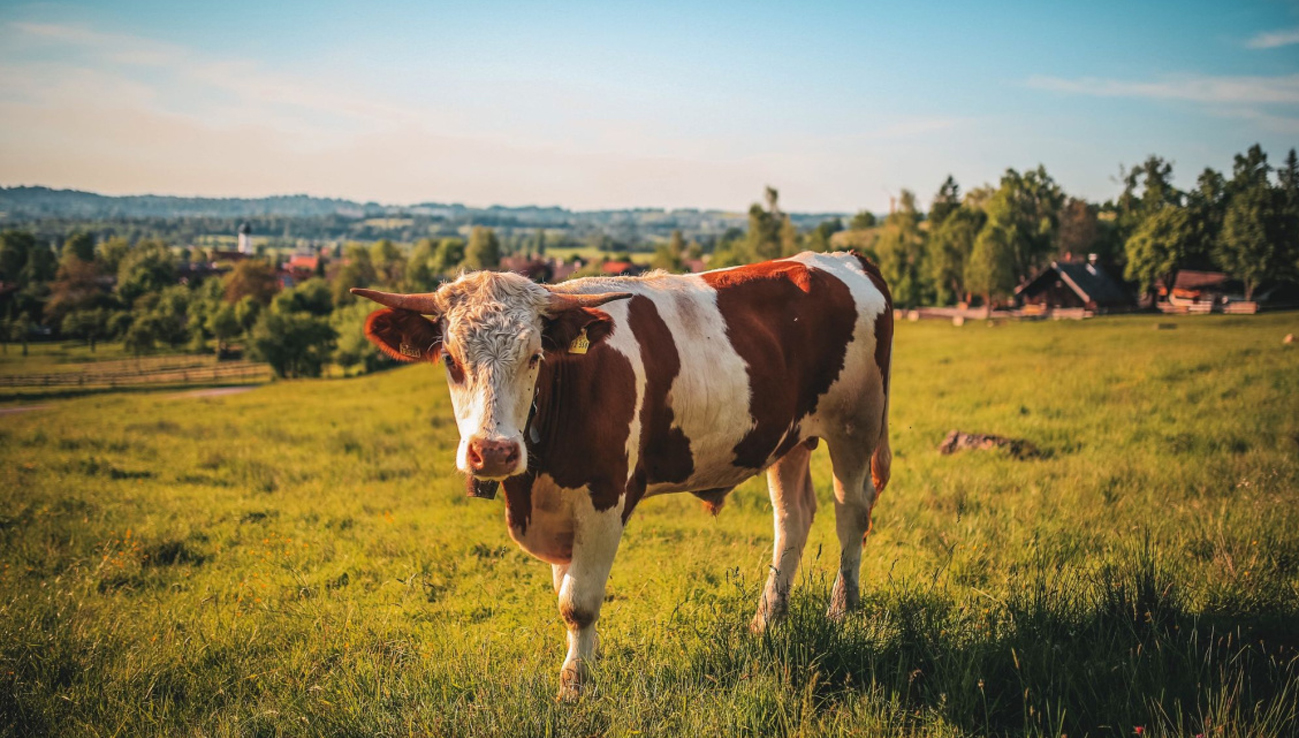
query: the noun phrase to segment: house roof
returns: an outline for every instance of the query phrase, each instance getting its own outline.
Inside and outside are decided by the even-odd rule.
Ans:
[[[1120,284],[1103,268],[1095,264],[1087,262],[1071,262],[1055,261],[1033,279],[1016,289],[1017,295],[1030,290],[1053,274],[1058,275],[1061,281],[1086,302],[1092,302],[1099,306],[1129,305],[1133,300],[1127,290]]]

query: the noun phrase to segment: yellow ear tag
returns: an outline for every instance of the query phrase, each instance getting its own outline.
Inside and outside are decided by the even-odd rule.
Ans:
[[[399,353],[410,358],[419,359],[423,356],[422,352],[418,349],[404,342],[402,342],[399,347]]]
[[[572,354],[586,354],[590,346],[590,342],[586,334],[586,330],[584,327],[579,336],[573,340],[569,347],[568,353]]]

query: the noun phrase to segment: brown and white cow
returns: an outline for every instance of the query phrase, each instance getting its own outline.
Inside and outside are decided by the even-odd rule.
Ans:
[[[889,291],[875,266],[857,255],[805,253],[785,259],[692,275],[655,274],[634,278],[588,278],[545,287],[510,273],[471,272],[429,294],[403,295],[356,289],[352,291],[388,307],[369,316],[365,332],[385,353],[404,361],[444,361],[460,437],[455,463],[482,497],[504,484],[508,532],[523,549],[551,565],[561,615],[568,626],[568,652],[561,671],[561,697],[573,698],[588,681],[601,602],[620,539],[633,509],[644,497],[671,492],[694,492],[716,512],[732,487],[766,470],[775,517],[774,561],[752,625],[757,632],[782,615],[816,507],[808,460],[819,438],[826,441],[831,455],[840,563],[829,612],[834,618],[857,605],[861,550],[876,497],[888,481],[890,460],[887,426],[889,369],[893,326]]]

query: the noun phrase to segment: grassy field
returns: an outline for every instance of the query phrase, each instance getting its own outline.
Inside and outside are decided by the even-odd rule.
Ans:
[[[99,394],[0,418],[0,733],[15,735],[686,735],[1131,736],[1282,736],[1299,732],[1299,349],[1281,338],[1299,330],[1299,314],[1173,319],[1133,317],[999,326],[903,323],[897,331],[893,406],[893,481],[879,504],[863,564],[863,610],[837,625],[822,618],[835,549],[828,459],[818,450],[812,469],[821,503],[789,621],[760,638],[746,631],[770,555],[771,519],[763,481],[749,481],[713,519],[688,495],[650,499],[633,516],[613,573],[602,617],[598,691],[575,706],[553,701],[565,641],[546,566],[521,553],[506,536],[501,501],[468,500],[451,464],[456,433],[440,368],[414,367],[356,379],[280,382],[221,399],[177,399],[173,393]],[[1045,454],[1023,462],[999,451],[940,456],[936,446],[951,428],[1027,438]]]

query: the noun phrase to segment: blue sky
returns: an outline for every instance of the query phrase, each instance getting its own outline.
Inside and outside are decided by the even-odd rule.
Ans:
[[[1044,165],[1069,192],[1099,201],[1115,195],[1118,168],[1156,152],[1174,161],[1177,181],[1186,187],[1205,166],[1229,170],[1232,155],[1259,141],[1275,160],[1299,142],[1299,2],[1199,3],[896,3],[453,3],[366,4],[262,1],[213,4],[145,2],[0,4],[0,185],[40,184],[105,192],[229,196],[299,193],[395,203],[431,201],[587,208],[640,206],[745,208],[771,183],[793,210],[886,210],[890,194],[911,187],[926,203],[949,172],[966,188],[996,180],[1003,169]]]

